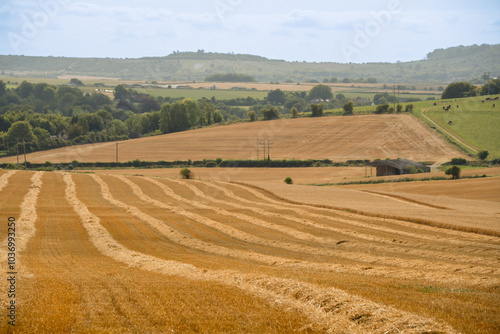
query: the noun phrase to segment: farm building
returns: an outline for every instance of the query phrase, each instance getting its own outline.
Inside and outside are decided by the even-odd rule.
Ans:
[[[430,167],[419,163],[408,160],[402,159],[398,159],[394,160],[381,160],[373,162],[371,165],[375,167],[377,172],[376,174],[377,176],[398,175],[409,174],[404,170],[411,166],[421,170],[426,173],[430,172]]]

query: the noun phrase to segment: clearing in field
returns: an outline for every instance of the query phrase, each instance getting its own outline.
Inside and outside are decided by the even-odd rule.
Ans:
[[[334,161],[343,161],[361,159],[403,158],[416,161],[446,162],[455,157],[465,157],[418,119],[408,115],[365,115],[365,116],[286,119],[265,122],[243,123],[226,126],[221,126],[119,142],[118,161],[125,162],[137,159],[148,161],[200,160],[207,159],[264,159],[262,147],[258,150],[257,144],[268,140],[272,141],[271,149],[266,151],[265,158],[278,159],[330,159]],[[27,158],[29,162],[41,162],[50,161],[54,163],[77,161],[85,162],[108,161],[116,161],[116,143],[100,143],[96,144],[76,146],[29,154]],[[0,162],[16,162],[16,157],[0,158]]]

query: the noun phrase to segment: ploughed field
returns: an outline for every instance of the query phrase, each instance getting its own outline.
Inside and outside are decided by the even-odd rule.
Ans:
[[[286,199],[284,188],[277,189],[279,195],[253,185],[236,183],[133,176],[0,171],[0,204],[2,208],[0,231],[2,272],[7,273],[7,217],[16,217],[16,327],[10,326],[5,315],[0,323],[2,333],[57,333],[66,332],[115,333],[139,332],[158,333],[182,332],[283,333],[293,332],[322,333],[442,333],[497,333],[500,328],[500,237],[470,233],[410,222],[406,219],[338,208],[328,205],[303,204],[295,192],[293,201]],[[4,313],[9,302],[7,280],[1,282],[0,301]],[[421,204],[422,212],[433,209]]]
[[[118,146],[118,161],[125,162],[137,159],[145,161],[161,161],[217,159],[261,159],[269,157],[273,159],[329,159],[333,161],[343,161],[361,159],[403,158],[418,161],[446,162],[455,157],[466,157],[435,132],[416,118],[409,115],[369,115],[345,117],[331,117],[286,119],[218,126],[158,136],[137,139],[120,142]],[[29,154],[26,159],[33,163],[43,163],[47,161],[54,163],[68,163],[74,160],[82,162],[114,162],[117,158],[117,148],[114,142],[67,147]],[[0,158],[0,162],[16,162],[16,156]],[[262,146],[263,142],[266,146],[265,156]]]

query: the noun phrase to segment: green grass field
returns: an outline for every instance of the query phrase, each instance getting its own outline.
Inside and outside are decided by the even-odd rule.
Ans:
[[[476,98],[460,99],[449,101],[444,101],[445,103],[432,107],[426,114],[446,130],[456,134],[468,142],[482,150],[487,150],[490,154],[489,158],[500,158],[500,101],[485,101],[483,104],[484,97],[474,97]],[[451,104],[452,108],[448,111],[443,110],[441,106]]]
[[[218,90],[196,89],[176,89],[154,88],[137,88],[136,91],[144,93],[154,96],[158,96],[176,98],[184,97],[185,98],[191,98],[196,100],[200,99],[204,97],[210,99],[212,96],[219,100],[228,99],[241,98],[245,98],[249,97],[262,99],[267,96],[267,91],[239,90]]]

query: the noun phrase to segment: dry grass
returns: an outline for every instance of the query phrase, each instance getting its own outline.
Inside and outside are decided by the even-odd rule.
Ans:
[[[397,202],[411,219],[447,212],[442,220],[460,217],[466,208],[450,207],[446,210],[424,205],[430,198],[418,198],[419,203],[347,189],[282,185],[278,183],[248,185],[223,182],[123,176],[18,172],[10,175],[0,174],[0,205],[9,201],[22,212],[34,207],[32,231],[36,231],[20,252],[21,262],[30,275],[19,282],[19,325],[14,332],[81,332],[98,333],[149,332],[153,333],[176,332],[286,333],[291,332],[386,333],[456,332],[495,333],[500,330],[500,281],[500,238],[421,225],[394,218],[388,208]],[[378,207],[376,212],[357,212],[353,206],[356,198],[365,202],[368,209]],[[0,324],[2,333],[10,330],[5,321]],[[481,217],[494,217],[494,213],[476,212]],[[435,206],[450,204],[432,200]],[[348,204],[349,210],[334,209]],[[6,295],[2,292],[2,306]]]
[[[417,119],[408,115],[367,115],[365,116],[287,119],[263,122],[243,123],[226,126],[218,126],[196,130],[119,142],[119,161],[125,162],[137,159],[151,161],[197,160],[221,158],[226,159],[257,159],[257,142],[270,139],[274,141],[270,156],[273,159],[330,159],[334,161],[342,161],[359,159],[394,158],[404,158],[417,161],[448,161],[454,157],[464,156]],[[49,161],[56,163],[76,160],[84,162],[116,161],[116,143],[99,143],[58,149],[30,154],[26,158],[31,162],[41,162]],[[15,157],[0,158],[0,162],[13,162]],[[263,156],[262,147],[258,155]]]

